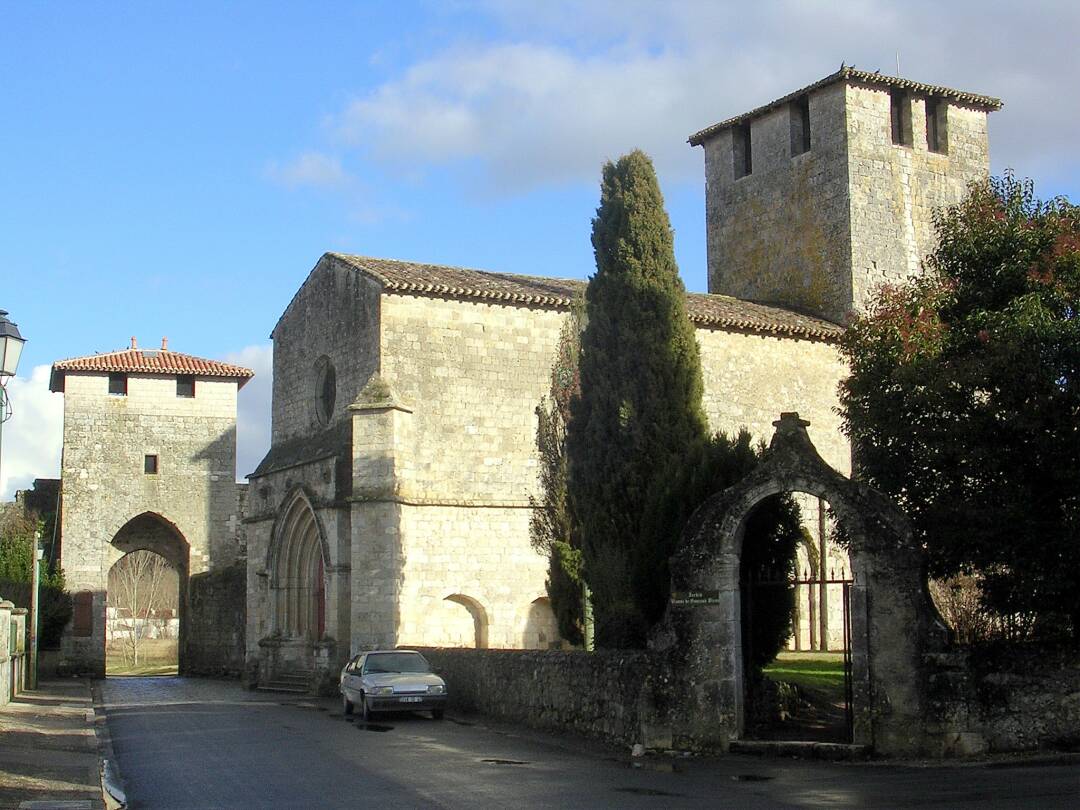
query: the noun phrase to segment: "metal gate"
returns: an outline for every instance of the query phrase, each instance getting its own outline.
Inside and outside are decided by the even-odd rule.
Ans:
[[[817,573],[808,568],[794,574],[786,574],[780,571],[765,571],[755,572],[742,580],[741,585],[745,597],[742,601],[743,639],[752,639],[754,591],[760,589],[785,589],[794,590],[803,585],[810,605],[823,588],[840,588],[842,613],[842,655],[844,701],[845,705],[844,734],[846,743],[852,743],[854,727],[850,593],[853,581],[848,572],[832,570]],[[750,651],[747,647],[744,651],[745,661],[750,659]],[[797,621],[793,630],[797,636],[800,631]],[[828,651],[828,641],[826,637],[823,647]],[[800,609],[796,597],[795,614]]]

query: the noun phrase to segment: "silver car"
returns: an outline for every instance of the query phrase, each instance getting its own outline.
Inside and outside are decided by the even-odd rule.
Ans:
[[[419,652],[404,650],[387,650],[361,653],[350,660],[341,672],[340,689],[344,713],[351,714],[356,707],[366,722],[377,711],[430,711],[434,720],[442,719],[447,699],[447,688],[444,680],[432,672],[428,662]]]

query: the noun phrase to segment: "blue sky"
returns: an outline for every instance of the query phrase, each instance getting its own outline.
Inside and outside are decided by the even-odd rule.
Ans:
[[[38,476],[58,476],[61,397],[44,391],[48,365],[57,359],[122,348],[133,334],[150,347],[166,334],[173,350],[252,364],[260,376],[241,393],[240,476],[250,471],[267,445],[269,384],[269,330],[321,253],[332,250],[532,274],[586,277],[593,271],[589,232],[602,162],[639,146],[654,156],[676,234],[677,257],[689,289],[706,289],[702,155],[684,142],[690,132],[784,94],[848,64],[894,73],[898,50],[904,76],[1004,97],[1006,107],[991,117],[992,168],[1032,177],[1041,196],[1061,194],[1080,201],[1080,166],[1074,138],[1080,127],[1080,70],[1074,55],[1080,12],[1072,3],[916,2],[748,3],[608,1],[491,2],[297,3],[256,2],[0,3],[0,224],[0,303],[29,340],[11,395],[16,416],[4,426],[3,498]]]

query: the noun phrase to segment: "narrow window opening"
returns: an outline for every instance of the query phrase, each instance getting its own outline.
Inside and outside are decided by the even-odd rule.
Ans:
[[[123,373],[110,373],[108,381],[108,393],[111,395],[122,396],[126,396],[128,392],[127,387],[127,375]]]
[[[947,140],[947,105],[939,99],[929,98],[925,100],[927,136],[927,146],[930,151],[944,154],[948,153]]]
[[[791,152],[792,157],[810,151],[811,147],[809,100],[808,96],[803,96],[790,104],[790,118]]]
[[[177,377],[176,386],[176,396],[182,398],[195,398],[195,380],[194,376],[188,375],[182,375]]]
[[[891,93],[890,106],[890,117],[892,141],[894,145],[911,146],[912,142],[910,100],[906,92],[894,89]]]
[[[144,473],[148,475],[157,475],[159,470],[158,456],[157,454],[144,456]]]
[[[749,122],[733,127],[733,155],[735,180],[750,174],[752,170],[751,128]]]

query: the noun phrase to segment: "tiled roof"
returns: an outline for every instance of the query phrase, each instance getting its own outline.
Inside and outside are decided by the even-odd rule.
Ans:
[[[247,368],[218,361],[205,359],[164,349],[127,349],[58,361],[52,367],[50,389],[54,391],[62,390],[62,375],[68,371],[114,373],[174,374],[237,379],[241,388],[254,375],[253,371]]]
[[[801,96],[819,88],[842,81],[902,89],[917,94],[947,98],[963,104],[992,111],[1000,109],[1003,105],[1000,99],[975,93],[934,85],[925,84],[894,76],[860,70],[850,67],[843,67],[837,72],[801,89],[795,91],[765,105],[708,127],[688,137],[688,142],[693,146],[698,146],[711,136],[730,127],[761,115],[776,108],[787,104]]]
[[[386,290],[404,294],[486,300],[530,307],[568,309],[574,296],[583,293],[586,282],[577,280],[517,275],[435,265],[331,253],[330,257],[376,278]],[[776,306],[749,302],[723,295],[687,293],[687,309],[690,320],[697,325],[761,333],[779,334],[821,340],[834,340],[842,330],[833,323]]]

